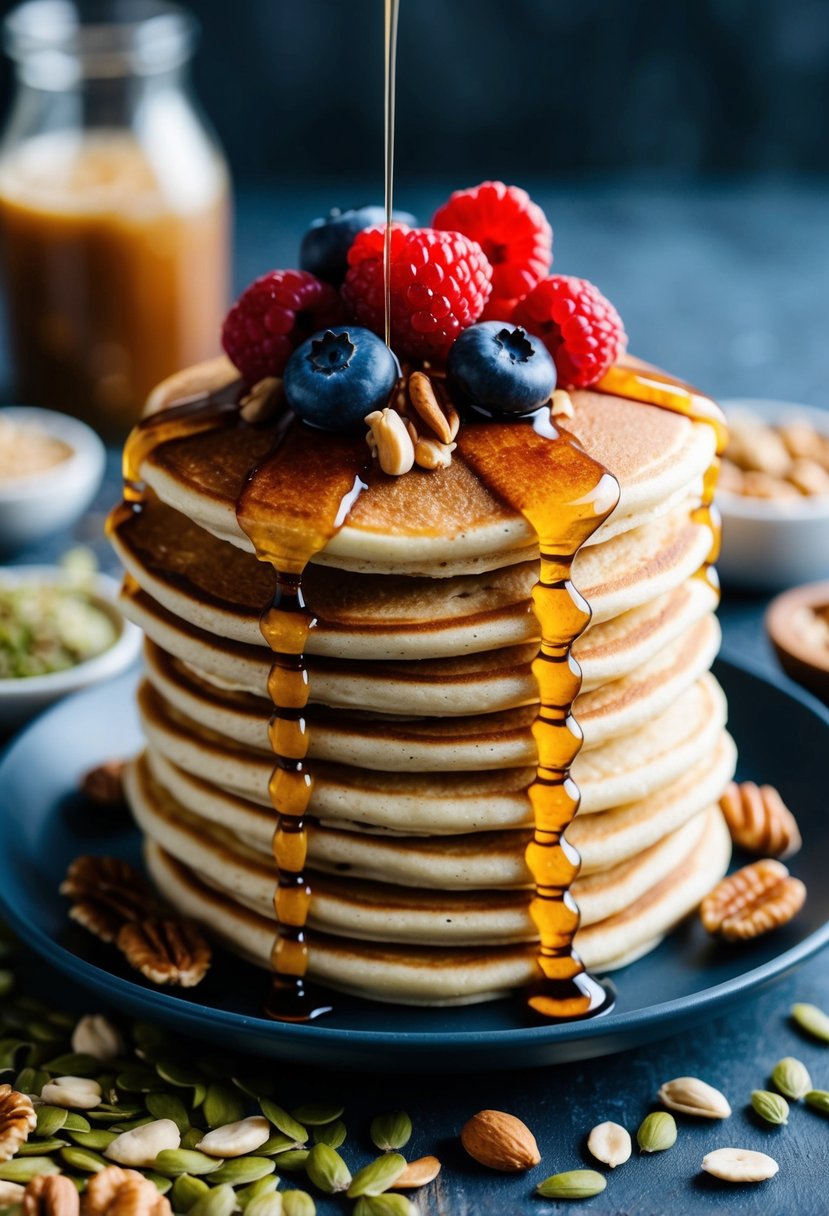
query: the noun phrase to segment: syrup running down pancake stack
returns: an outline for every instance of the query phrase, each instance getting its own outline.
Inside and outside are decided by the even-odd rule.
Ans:
[[[308,978],[333,988],[391,1002],[446,1004],[486,1000],[533,984],[539,973],[538,875],[531,867],[540,761],[539,588],[569,589],[566,574],[590,606],[590,623],[571,648],[583,677],[572,711],[584,738],[570,771],[582,801],[566,838],[582,857],[557,884],[581,911],[574,949],[593,971],[621,967],[654,947],[703,897],[727,869],[731,846],[717,803],[736,763],[723,694],[709,671],[719,643],[715,582],[705,572],[717,539],[706,507],[718,438],[705,402],[669,378],[616,365],[594,389],[572,391],[568,436],[537,437],[531,426],[463,422],[450,466],[392,477],[357,462],[367,488],[349,495],[304,573],[301,592],[316,623],[301,640],[309,707],[279,721],[305,720],[310,797],[297,872],[305,895],[302,947]],[[273,898],[280,876],[272,853],[274,753],[296,755],[273,731],[274,657],[259,622],[278,589],[273,567],[255,556],[251,518],[275,535],[286,517],[267,503],[290,501],[312,519],[325,513],[331,467],[340,460],[352,485],[352,440],[311,431],[295,420],[247,424],[239,414],[237,372],[222,360],[191,369],[162,388],[153,405],[189,404],[152,417],[128,448],[128,482],[143,486],[141,500],[116,511],[110,533],[126,569],[123,609],[147,633],[146,670],[138,701],[148,745],[129,770],[127,795],[146,840],[147,867],[164,896],[244,956],[269,968],[278,931]],[[573,560],[556,583],[539,581],[539,529],[510,500],[510,488],[539,478],[531,454],[542,442],[590,476],[589,510],[594,517]],[[509,431],[525,433],[526,447],[505,441]],[[279,485],[269,465],[282,452]]]

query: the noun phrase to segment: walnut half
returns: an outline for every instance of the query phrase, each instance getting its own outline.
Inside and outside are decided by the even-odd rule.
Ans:
[[[125,861],[114,857],[80,856],[70,866],[59,890],[72,901],[70,916],[104,942],[114,942],[125,923],[150,916],[157,906],[157,900],[150,886],[138,870]]]

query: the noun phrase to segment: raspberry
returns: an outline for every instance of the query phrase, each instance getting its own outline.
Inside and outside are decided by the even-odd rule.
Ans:
[[[414,359],[443,359],[459,333],[478,319],[490,294],[491,267],[477,243],[458,233],[396,226],[392,227],[390,261],[392,347],[397,355]],[[384,229],[367,229],[357,235],[348,253],[349,267],[342,290],[343,298],[361,323],[380,334],[384,332],[384,274],[383,259]]]
[[[523,189],[500,182],[484,182],[479,186],[454,192],[433,218],[434,228],[455,230],[478,242],[493,268],[492,295],[483,314],[486,319],[508,320],[517,300],[523,297],[548,273],[552,260],[552,231],[543,212]]]
[[[552,275],[541,281],[516,307],[512,317],[513,323],[542,338],[556,364],[559,386],[564,387],[582,387],[596,383],[626,349],[627,338],[622,321],[612,303],[589,281],[565,275]]]
[[[261,276],[248,286],[228,312],[222,328],[222,345],[228,356],[249,384],[254,384],[265,377],[281,375],[290,354],[309,334],[343,320],[343,309],[336,290],[306,271],[296,270],[273,270]]]

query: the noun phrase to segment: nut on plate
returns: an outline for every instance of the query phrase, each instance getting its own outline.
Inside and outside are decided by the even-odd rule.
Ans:
[[[517,1118],[507,1113],[493,1110],[482,1110],[472,1117],[461,1130],[461,1141],[465,1150],[472,1158],[488,1168],[504,1172],[519,1172],[530,1168],[540,1162],[541,1158],[535,1138],[525,1124]]]
[[[28,1096],[15,1090],[8,1084],[2,1084],[0,1088],[0,1161],[9,1161],[27,1140],[29,1135],[35,1128],[37,1121],[32,1101]]]
[[[125,806],[125,798],[123,780],[125,762],[121,760],[111,760],[94,767],[86,773],[81,783],[81,793],[94,804],[103,808],[117,808]]]
[[[211,964],[212,956],[211,948],[196,925],[190,921],[165,918],[150,918],[140,921],[134,921],[124,925],[119,932],[117,944],[129,964],[157,985],[196,986],[204,977]]]
[[[724,878],[702,901],[700,913],[704,927],[710,933],[732,941],[754,938],[788,923],[801,909],[806,897],[806,889],[804,883],[790,875],[787,868],[779,861],[768,858],[753,863]]]
[[[376,456],[381,469],[390,476],[398,476],[409,472],[414,465],[415,455],[413,442],[403,417],[393,409],[387,407],[382,410],[376,410],[366,416],[365,421],[368,427],[367,442],[372,455]]]
[[[115,1166],[108,1166],[91,1175],[84,1196],[84,1216],[171,1216],[170,1203],[158,1190],[153,1182],[136,1171]]]
[[[408,381],[409,400],[418,417],[442,444],[450,444],[457,436],[460,421],[458,413],[451,403],[444,405],[432,379],[423,371],[415,371],[410,374]]]
[[[124,924],[150,915],[156,905],[155,895],[144,877],[130,864],[116,857],[88,856],[77,857],[71,864],[59,891],[72,901],[69,916],[104,942],[114,942]]]
[[[739,783],[731,781],[720,799],[720,805],[733,841],[744,849],[771,857],[787,857],[797,852],[802,842],[796,819],[774,787],[747,781]]]
[[[78,1216],[80,1209],[80,1196],[75,1186],[67,1176],[62,1174],[37,1175],[27,1184],[22,1200],[23,1216]]]

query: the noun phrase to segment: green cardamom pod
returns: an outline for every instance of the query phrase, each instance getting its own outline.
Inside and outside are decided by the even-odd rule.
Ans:
[[[418,1216],[418,1210],[410,1200],[401,1194],[387,1193],[375,1197],[365,1196],[358,1199],[353,1211],[353,1216]]]
[[[268,1099],[261,1099],[260,1108],[266,1119],[282,1133],[298,1144],[305,1144],[309,1137],[307,1130],[283,1108]]]
[[[346,1125],[341,1118],[335,1121],[318,1127],[313,1127],[312,1134],[315,1143],[324,1143],[337,1150],[345,1141],[347,1137]]]
[[[212,1158],[205,1154],[194,1150],[179,1149],[163,1149],[157,1156],[153,1164],[155,1169],[161,1174],[175,1177],[181,1174],[199,1175],[210,1174],[219,1169],[224,1163],[223,1159]]]
[[[337,1152],[324,1144],[316,1144],[310,1151],[305,1162],[306,1173],[313,1184],[326,1194],[333,1194],[348,1190],[352,1180],[351,1174],[345,1162]],[[280,1158],[280,1168],[282,1163]]]
[[[288,1190],[282,1192],[283,1210],[283,1216],[316,1216],[316,1204],[309,1193],[299,1190]]]
[[[145,1100],[148,1112],[155,1119],[169,1119],[176,1124],[182,1136],[190,1129],[191,1123],[188,1112],[181,1098],[175,1094],[164,1092],[148,1093]]]
[[[189,1216],[231,1216],[236,1206],[236,1196],[231,1186],[225,1184],[217,1187],[210,1187],[207,1193],[197,1200],[195,1204],[189,1209]]]
[[[332,1123],[340,1118],[344,1112],[344,1106],[339,1104],[306,1103],[299,1106],[292,1111],[292,1117],[305,1127],[316,1127]]]
[[[381,1151],[387,1151],[398,1150],[407,1144],[412,1134],[412,1121],[406,1112],[394,1112],[377,1116],[372,1121],[369,1134],[376,1147]]]
[[[227,1183],[234,1187],[239,1187],[248,1185],[274,1172],[275,1168],[275,1161],[271,1158],[255,1156],[241,1156],[225,1163],[211,1176],[210,1183],[219,1185]]]
[[[784,1125],[788,1123],[789,1106],[785,1098],[779,1094],[763,1090],[754,1090],[751,1095],[751,1105],[757,1115],[770,1124],[779,1125]]]
[[[60,1157],[71,1168],[87,1173],[96,1173],[112,1164],[101,1155],[89,1149],[72,1146],[67,1146],[60,1151]]]
[[[170,1195],[172,1208],[177,1213],[188,1213],[190,1209],[200,1199],[208,1193],[209,1185],[201,1179],[187,1174],[182,1174],[174,1181]]]
[[[649,1114],[643,1121],[637,1132],[637,1142],[641,1151],[647,1153],[666,1151],[673,1146],[677,1137],[677,1127],[673,1116],[667,1112],[660,1111]]]
[[[208,1128],[215,1128],[239,1121],[245,1116],[245,1106],[237,1092],[216,1082],[208,1085],[202,1108]]]
[[[575,1169],[550,1176],[537,1185],[536,1192],[547,1199],[573,1199],[588,1198],[599,1194],[606,1189],[607,1179],[597,1171],[589,1169]]]
[[[805,1102],[811,1108],[823,1114],[829,1115],[829,1091],[821,1090],[811,1090],[805,1096]]]
[[[257,1180],[246,1187],[237,1191],[237,1204],[243,1212],[250,1201],[261,1195],[268,1194],[277,1189],[279,1184],[279,1179],[274,1173]]]
[[[772,1083],[786,1098],[797,1101],[812,1089],[812,1081],[807,1068],[802,1062],[793,1057],[785,1057],[776,1064],[771,1074]]]
[[[829,1043],[829,1015],[817,1006],[807,1003],[798,1003],[791,1007],[791,1016],[799,1028],[818,1040]]]
[[[49,1138],[56,1132],[64,1128],[67,1119],[68,1113],[65,1109],[49,1105],[43,1105],[36,1109],[37,1120],[36,1129],[37,1135]]]
[[[374,1197],[382,1194],[389,1189],[406,1168],[406,1160],[401,1154],[390,1152],[361,1168],[353,1178],[347,1192],[349,1198],[364,1196]]]
[[[15,1158],[0,1164],[0,1180],[27,1185],[34,1177],[45,1174],[60,1173],[60,1165],[49,1157],[29,1157],[27,1158]]]
[[[282,1195],[277,1191],[255,1197],[245,1209],[248,1216],[283,1216],[283,1202]]]

